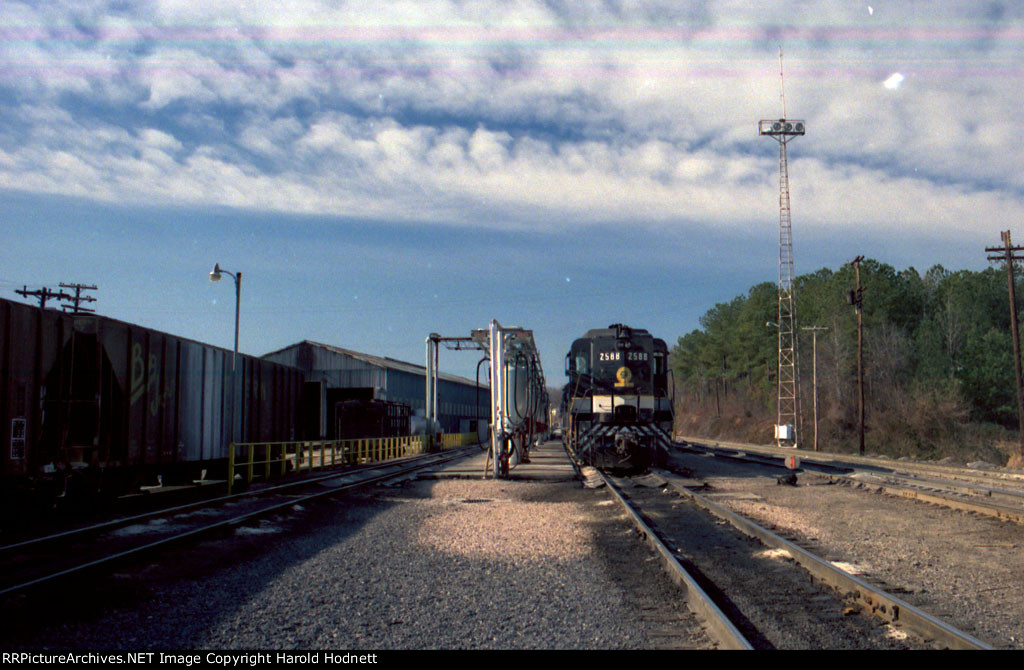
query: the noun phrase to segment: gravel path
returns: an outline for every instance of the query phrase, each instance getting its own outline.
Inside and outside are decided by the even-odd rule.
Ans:
[[[778,485],[775,477],[783,471],[699,456],[681,455],[674,458],[673,466],[686,468],[709,486],[702,494],[765,525],[793,536],[809,549],[880,586],[933,615],[999,648],[1024,648],[1024,563],[1019,552],[1024,543],[1024,526],[878,493],[876,487],[829,485],[824,478],[801,473],[796,487]]]
[[[186,550],[181,549],[114,577],[85,582],[58,594],[42,592],[2,604],[12,624],[0,638],[3,648],[122,649],[313,649],[610,648],[709,647],[709,643],[682,604],[683,597],[602,491],[582,490],[576,482],[549,483],[443,480],[408,482],[400,487],[380,488],[295,511],[293,516],[268,520]],[[53,602],[71,603],[55,610]]]

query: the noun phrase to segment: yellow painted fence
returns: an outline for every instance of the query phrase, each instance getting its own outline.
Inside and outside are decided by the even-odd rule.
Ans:
[[[233,490],[236,476],[248,485],[256,478],[268,479],[283,476],[290,471],[310,471],[327,467],[353,465],[386,461],[423,454],[430,450],[429,443],[430,436],[418,435],[403,437],[315,441],[232,443],[229,450],[228,476],[228,494]],[[480,443],[476,433],[441,434],[441,450]]]

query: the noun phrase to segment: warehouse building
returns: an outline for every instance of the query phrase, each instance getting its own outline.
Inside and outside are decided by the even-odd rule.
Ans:
[[[301,406],[300,429],[301,439],[335,439],[337,435],[334,410],[338,403],[349,400],[380,400],[401,403],[422,414],[425,406],[425,367],[385,357],[375,356],[306,340],[265,355],[263,359],[298,368],[306,375]],[[481,423],[485,426],[489,421],[489,388],[485,379],[478,388],[475,381],[452,375],[440,373],[438,385],[438,418],[445,433],[477,432]]]

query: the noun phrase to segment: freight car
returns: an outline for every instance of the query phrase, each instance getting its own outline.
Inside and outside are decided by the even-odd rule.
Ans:
[[[564,387],[560,411],[563,441],[580,462],[612,471],[641,471],[662,460],[670,447],[673,417],[668,385],[668,350],[665,342],[652,336],[648,331],[614,323],[607,328],[590,330],[581,338],[574,341],[566,358],[566,374],[570,382]]]
[[[0,395],[0,472],[5,514],[26,507],[81,507],[96,500],[138,490],[141,485],[184,483],[203,477],[226,478],[227,448],[233,441],[280,441],[293,439],[303,376],[297,369],[242,354],[234,360],[231,351],[93,314],[71,314],[0,299],[0,372],[4,381]]]
[[[407,436],[411,434],[409,405],[397,402],[374,399],[355,399],[337,403],[335,414],[337,439],[357,439]]]

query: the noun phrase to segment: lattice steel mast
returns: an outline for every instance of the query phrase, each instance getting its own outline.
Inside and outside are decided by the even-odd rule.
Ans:
[[[797,427],[799,416],[799,382],[796,340],[794,293],[794,270],[788,170],[787,145],[794,137],[805,135],[805,124],[803,120],[786,120],[784,91],[782,87],[783,118],[775,120],[761,120],[759,124],[759,135],[773,137],[779,144],[780,184],[778,313],[778,401],[777,405],[778,417],[775,433],[777,446],[795,448],[798,444]],[[781,64],[782,53],[780,48],[780,78],[782,77]]]

